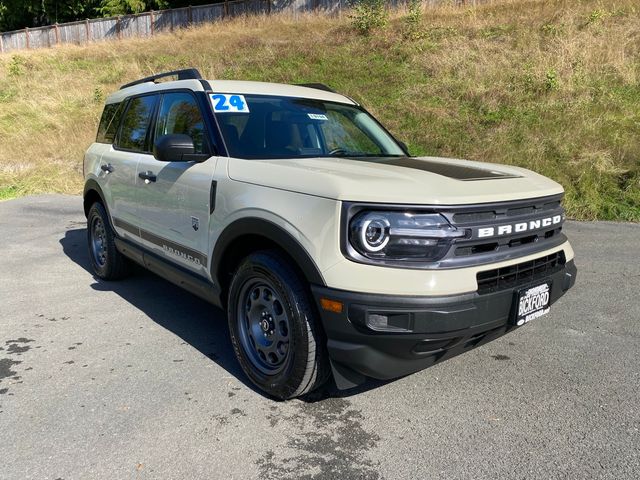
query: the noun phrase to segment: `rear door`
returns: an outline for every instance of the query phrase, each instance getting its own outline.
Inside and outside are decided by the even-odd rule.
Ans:
[[[114,225],[117,219],[124,219],[129,223],[133,222],[136,209],[133,190],[135,186],[134,178],[137,161],[132,155],[114,150],[114,145],[123,114],[128,104],[128,99],[118,103],[107,104],[103,112],[97,135],[96,144],[102,147],[98,150],[100,154],[95,166],[92,170],[96,175],[105,198],[106,203]],[[116,229],[121,236],[128,237],[134,235],[129,231],[116,226]]]
[[[210,156],[208,160],[201,162],[160,162],[151,155],[146,155],[138,162],[137,199],[142,241],[148,248],[191,271],[207,276],[208,237],[210,212],[210,204],[213,176],[217,160],[217,156]],[[161,94],[153,135],[155,139],[171,134],[187,134],[193,139],[196,154],[210,154],[213,150],[198,98],[191,91],[174,91]],[[140,174],[147,177],[151,176],[152,180],[140,178]]]
[[[113,222],[119,235],[139,241],[139,223],[137,199],[137,167],[141,158],[151,155],[149,145],[150,126],[158,99],[158,95],[147,95],[130,99],[126,106],[120,127],[111,150],[103,155],[102,162],[109,173],[105,173],[106,180],[111,198],[110,209]]]

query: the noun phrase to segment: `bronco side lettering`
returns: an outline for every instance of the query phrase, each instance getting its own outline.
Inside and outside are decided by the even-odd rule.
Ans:
[[[192,257],[193,256],[164,244],[162,246],[163,250],[169,254],[182,258],[185,260],[192,262],[197,265],[201,265],[200,259]]]

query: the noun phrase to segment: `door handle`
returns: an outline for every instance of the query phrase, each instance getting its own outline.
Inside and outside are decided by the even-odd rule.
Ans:
[[[157,176],[150,171],[145,171],[147,172],[140,172],[139,174],[139,178],[143,179],[145,183],[145,184],[149,184],[151,182],[156,182]]]
[[[114,171],[114,167],[110,164],[105,164],[107,165],[102,165],[100,166],[101,170],[107,174],[111,173]]]

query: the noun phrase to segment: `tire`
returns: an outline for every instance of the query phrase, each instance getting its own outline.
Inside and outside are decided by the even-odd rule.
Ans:
[[[228,320],[231,339],[235,354],[244,372],[256,386],[270,396],[284,400],[304,395],[325,383],[330,372],[326,350],[326,343],[317,312],[306,281],[291,265],[289,261],[277,251],[269,250],[254,253],[245,258],[234,274],[229,290],[228,305]]]
[[[116,249],[115,240],[115,234],[111,227],[107,213],[102,203],[96,202],[90,208],[87,218],[87,234],[89,254],[93,270],[96,276],[104,280],[116,280],[121,279],[129,275],[131,270],[130,261],[125,257]]]

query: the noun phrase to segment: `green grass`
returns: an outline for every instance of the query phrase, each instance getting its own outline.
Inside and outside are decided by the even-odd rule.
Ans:
[[[16,186],[8,186],[6,187],[1,187],[0,190],[0,201],[7,200],[15,198],[19,195],[18,190]]]
[[[143,40],[133,40],[0,56],[0,198],[44,191],[81,192],[81,156],[93,138],[104,96],[126,81],[163,70],[196,65],[208,78],[250,79],[290,83],[324,82],[362,102],[373,113],[417,155],[438,155],[517,165],[542,173],[561,183],[566,190],[565,207],[572,218],[640,221],[640,8],[631,0],[618,0],[614,8],[597,0],[529,1],[504,1],[481,7],[444,7],[424,11],[406,35],[407,19],[403,13],[392,15],[387,27],[363,35],[354,28],[349,18],[305,17],[296,22],[283,17],[245,19]]]

